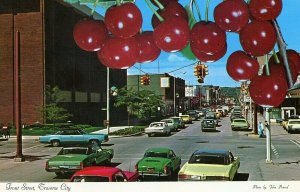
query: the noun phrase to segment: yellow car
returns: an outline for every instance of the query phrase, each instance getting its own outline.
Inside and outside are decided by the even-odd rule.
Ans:
[[[188,115],[182,115],[178,116],[181,117],[184,123],[192,123],[192,118]]]
[[[183,165],[178,174],[178,181],[210,181],[214,180],[225,181],[232,181],[237,173],[240,165],[240,161],[239,157],[234,157],[230,151],[226,150],[205,149],[201,149],[194,152],[190,158],[188,162]]]
[[[220,119],[221,115],[222,116],[221,112],[217,111],[214,113],[216,114],[216,118],[219,119]]]

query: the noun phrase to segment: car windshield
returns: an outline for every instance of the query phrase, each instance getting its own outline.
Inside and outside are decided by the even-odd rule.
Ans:
[[[194,155],[190,158],[189,163],[192,164],[215,164],[226,165],[225,156],[223,155]]]
[[[246,123],[246,121],[241,119],[242,120],[238,119],[235,119],[234,122],[241,123]]]
[[[146,152],[144,156],[145,157],[155,157],[168,158],[168,154],[165,152]]]
[[[108,177],[94,176],[76,176],[73,178],[73,182],[108,182],[109,180],[109,178]]]
[[[175,123],[179,123],[180,121],[180,119],[178,118],[171,118],[173,119]]]
[[[65,148],[61,150],[58,155],[62,155],[73,154],[88,154],[88,148]]]
[[[154,123],[150,124],[150,127],[162,127],[163,125],[163,123]]]

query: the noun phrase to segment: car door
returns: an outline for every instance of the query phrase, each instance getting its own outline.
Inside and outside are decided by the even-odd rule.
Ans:
[[[71,133],[71,135],[70,135],[72,139],[71,143],[72,142],[77,143],[83,143],[84,141],[84,137],[82,133],[78,130],[72,130]]]
[[[172,150],[170,150],[168,156],[171,160],[171,163],[174,171],[178,169],[179,170],[181,162],[181,159],[175,155],[174,151]]]

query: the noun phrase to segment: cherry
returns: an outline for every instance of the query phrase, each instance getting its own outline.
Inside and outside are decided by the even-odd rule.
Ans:
[[[264,107],[276,107],[280,105],[284,100],[285,99],[288,88],[286,80],[282,77],[275,74],[276,73],[271,73],[270,77],[264,74],[260,76],[258,75],[257,75],[251,79],[250,85],[249,88],[249,92],[252,99],[256,104],[261,106]]]
[[[237,32],[239,31],[248,23],[249,19],[249,13],[248,6],[245,2],[244,0],[226,0],[221,3],[215,7],[214,12],[214,18],[216,23],[219,27],[225,31]]]
[[[158,47],[162,50],[168,52],[175,52],[180,50],[186,47],[189,41],[190,34],[189,31],[189,27],[187,21],[181,17],[175,16],[171,16],[169,17],[168,17],[154,29],[153,35],[154,41],[157,47]]]
[[[251,14],[255,19],[260,20],[271,20],[276,19],[276,18],[280,13],[282,9],[282,0],[251,0],[249,5],[249,9]]]
[[[179,3],[175,1],[171,1],[165,6],[163,10],[160,10],[160,9],[157,11],[161,17],[165,18],[169,16],[180,16],[187,20],[188,22],[188,16],[186,11],[183,6]],[[152,19],[152,25],[154,29],[160,22],[158,18],[157,18],[155,14],[153,14]]]
[[[139,54],[137,58],[137,62],[142,63],[154,61],[156,59],[157,59],[160,54],[161,50],[155,45],[153,38],[153,32],[151,31],[146,31],[141,34],[138,34],[136,37],[137,42],[138,40],[138,44]]]
[[[135,64],[137,56],[138,56],[138,47],[136,39],[132,37],[132,38],[123,39],[118,37],[110,37],[105,41],[104,46],[101,50],[97,52],[98,58],[102,64],[110,68],[119,69],[126,69],[130,67]]]
[[[289,49],[287,50],[285,51],[287,51],[287,55],[288,59],[289,60],[293,62],[296,70],[299,74],[300,70],[300,57],[299,52],[298,54],[295,50]]]
[[[104,40],[106,39],[108,35],[108,31],[105,26],[104,22],[101,20],[82,19],[74,26],[73,32],[73,36],[76,43],[80,48],[86,51],[96,51],[100,50],[103,45]]]
[[[197,48],[199,52],[203,52],[211,55],[222,50],[224,47],[226,43],[226,33],[221,29],[213,22],[209,21],[208,22],[202,21],[200,21],[194,25],[191,31],[191,47]]]
[[[109,31],[114,35],[118,37],[125,38],[131,37],[137,34],[141,28],[142,26],[142,15],[139,9],[135,4],[131,3],[125,3],[119,6],[112,6],[106,11],[104,19],[106,25]]]
[[[269,53],[273,48],[276,42],[277,38],[276,33],[274,28],[269,22],[265,21],[261,21],[253,20],[253,21],[245,26],[240,32],[239,39],[244,51],[251,55],[256,56],[262,56],[265,54]]]
[[[191,50],[198,59],[203,62],[214,62],[218,60],[224,56],[227,50],[227,42],[224,47],[219,51],[212,54],[210,54],[203,52],[199,51],[198,47],[194,47],[194,45],[191,45]]]
[[[249,80],[258,74],[259,68],[259,64],[257,60],[251,57],[244,52],[242,51],[236,51],[229,56],[226,67],[228,73],[231,78],[237,81],[245,81]]]
[[[178,2],[178,0],[157,0],[164,6],[171,2]],[[152,4],[156,6],[157,6],[157,5],[154,0],[151,0]]]

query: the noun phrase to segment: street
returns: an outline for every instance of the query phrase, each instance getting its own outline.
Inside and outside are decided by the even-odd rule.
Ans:
[[[118,166],[120,169],[133,171],[137,161],[142,158],[145,150],[150,147],[170,147],[175,151],[176,155],[181,157],[182,161],[181,166],[186,162],[194,151],[201,148],[218,149],[230,149],[235,156],[239,156],[241,160],[241,164],[237,175],[235,181],[255,181],[278,180],[300,180],[300,174],[298,165],[300,158],[300,134],[289,134],[279,125],[272,125],[272,157],[273,163],[269,165],[265,163],[266,155],[266,143],[265,138],[259,138],[251,133],[251,131],[232,131],[230,127],[230,120],[228,116],[221,118],[217,131],[211,132],[202,132],[200,128],[200,121],[194,121],[193,124],[188,124],[186,128],[182,129],[177,132],[172,132],[172,136],[161,136],[149,137],[145,134],[131,137],[114,137],[110,138],[109,142],[102,144],[103,148],[114,148],[114,156],[112,160],[112,166]],[[16,139],[12,138],[7,141],[1,141],[0,146],[0,174],[1,182],[56,182],[69,181],[69,176],[59,178],[53,173],[46,172],[44,168],[46,160],[57,154],[61,147],[52,147],[48,145],[41,144],[35,139],[23,138],[23,154],[26,160],[25,162],[14,162],[14,152],[16,149]],[[282,170],[289,171],[292,176],[287,176]]]

